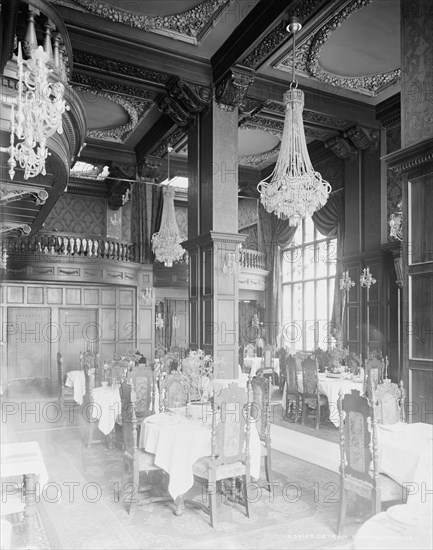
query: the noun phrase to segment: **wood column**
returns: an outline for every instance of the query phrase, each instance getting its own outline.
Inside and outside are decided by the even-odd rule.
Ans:
[[[238,306],[238,270],[231,277],[223,272],[223,266],[234,259],[236,268],[239,268],[239,245],[246,237],[238,234],[238,108],[222,109],[213,101],[208,110],[197,117],[197,123],[189,130],[188,141],[189,192],[188,199],[188,241],[182,245],[189,251],[189,268],[190,348],[195,349],[200,348],[224,361],[224,372],[219,377],[237,378],[239,334]]]

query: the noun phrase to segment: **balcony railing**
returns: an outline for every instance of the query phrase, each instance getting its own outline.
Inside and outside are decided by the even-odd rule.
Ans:
[[[242,249],[241,252],[240,263],[240,267],[243,268],[262,270],[266,270],[265,263],[265,255],[262,253],[255,250],[246,249]]]
[[[94,259],[101,258],[126,262],[135,262],[135,245],[130,243],[121,242],[114,240],[99,238],[85,238],[77,236],[70,236],[54,234],[39,234],[33,236],[18,238],[10,242],[7,251],[8,255],[21,254],[41,254],[52,255],[75,256],[85,259],[85,258]]]

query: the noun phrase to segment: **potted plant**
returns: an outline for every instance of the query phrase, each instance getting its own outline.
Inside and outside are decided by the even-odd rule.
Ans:
[[[202,404],[206,402],[211,392],[211,382],[218,377],[222,366],[222,361],[206,354],[203,350],[199,349],[195,351],[190,351],[189,355],[182,361],[182,370],[183,374],[188,381],[190,389],[190,399],[191,403],[195,402]]]

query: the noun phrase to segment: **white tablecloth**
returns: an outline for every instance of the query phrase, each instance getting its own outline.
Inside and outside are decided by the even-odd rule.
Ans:
[[[359,390],[362,396],[363,388],[363,382],[355,382],[352,380],[340,378],[331,378],[326,376],[326,373],[319,373],[318,379],[319,385],[319,392],[327,396],[329,405],[330,419],[335,426],[339,427],[339,421],[338,402],[340,389],[342,389],[344,394],[350,393],[352,389]],[[299,391],[302,392],[303,386],[302,373],[298,373],[298,383]],[[285,409],[286,403],[286,384],[284,387],[282,400],[281,402],[283,409]]]
[[[28,474],[35,474],[39,483],[38,487],[41,491],[48,481],[48,475],[38,442],[33,442],[15,443],[6,443],[1,445],[1,477],[3,478]]]
[[[98,427],[101,432],[107,435],[113,430],[116,419],[121,411],[121,402],[119,388],[117,387],[98,387],[91,390],[92,400],[91,417],[99,420]]]
[[[65,386],[68,387],[73,388],[74,395],[74,399],[80,406],[83,402],[83,399],[86,391],[85,382],[85,375],[83,370],[73,370],[68,372],[66,377]]]
[[[155,465],[167,472],[170,478],[168,490],[173,499],[185,494],[193,485],[194,481],[193,474],[193,465],[199,458],[211,455],[211,424],[186,418],[183,414],[169,413],[161,413],[147,418],[143,421],[140,433],[139,447],[155,455]],[[260,477],[260,440],[256,429],[250,429],[250,466],[251,476],[257,479]]]
[[[422,423],[407,424],[403,422],[391,425],[378,425],[378,438],[380,453],[380,471],[384,473],[399,483],[416,484],[408,486],[410,494],[408,500],[420,501],[422,497],[421,490],[423,484],[428,490],[432,489],[432,473],[433,463],[432,459],[433,439],[433,425]],[[432,499],[432,496],[426,498]]]
[[[239,375],[239,379],[216,379],[211,382],[210,386],[211,390],[217,393],[223,388],[227,388],[229,384],[234,383],[238,384],[241,388],[247,388],[248,379],[249,375],[247,373],[243,373]]]

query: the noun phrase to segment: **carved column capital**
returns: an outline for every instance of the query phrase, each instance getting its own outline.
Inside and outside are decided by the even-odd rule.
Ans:
[[[349,138],[356,148],[362,150],[366,150],[370,151],[375,149],[379,140],[380,130],[372,128],[368,128],[358,125],[356,125],[343,132],[343,136],[346,138]]]
[[[241,105],[248,89],[254,80],[255,71],[249,68],[241,67],[236,66],[230,69],[219,82],[216,87],[215,94],[215,98],[218,105],[222,110],[233,111],[235,107]]]
[[[338,135],[330,139],[324,143],[326,148],[330,148],[337,157],[342,159],[346,159],[352,157],[356,155],[356,149],[353,145],[349,140],[342,136]]]
[[[139,181],[150,182],[156,182],[161,166],[161,158],[154,156],[146,156],[137,168],[137,178]]]
[[[182,127],[187,126],[194,121],[196,115],[202,111],[210,104],[212,97],[212,91],[210,87],[192,83],[185,81],[178,77],[169,87],[166,94],[159,104],[159,110],[165,114],[169,115],[175,123]]]

